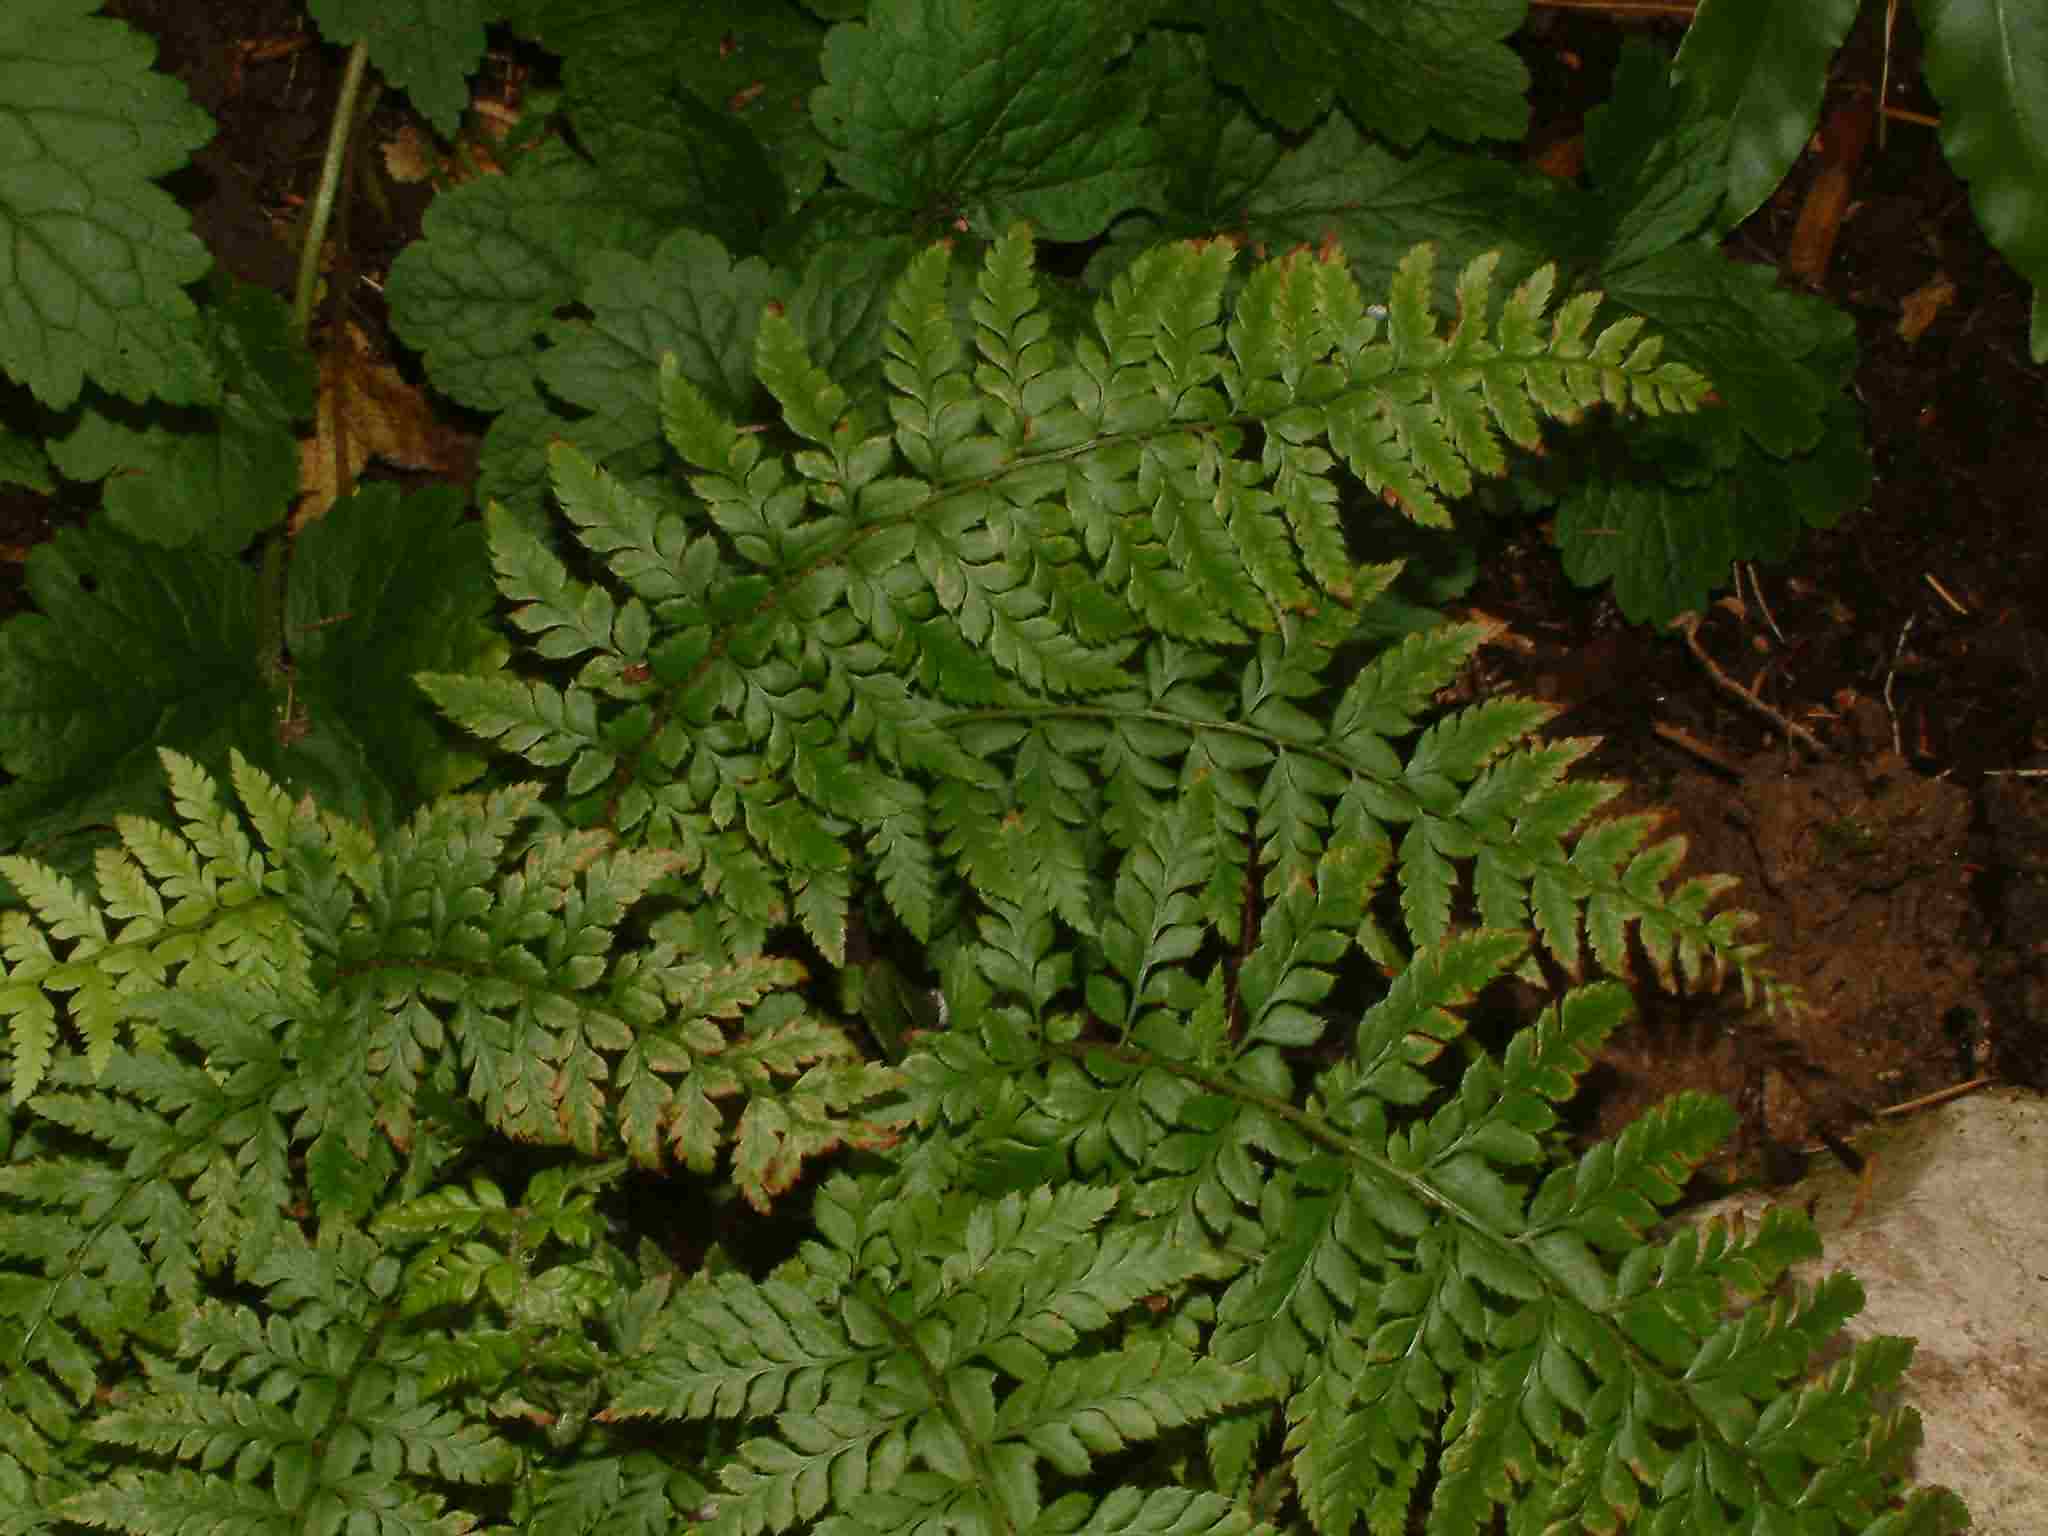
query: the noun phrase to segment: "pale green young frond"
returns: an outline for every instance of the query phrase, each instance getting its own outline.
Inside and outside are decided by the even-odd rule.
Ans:
[[[235,814],[220,804],[216,783],[196,762],[166,750],[162,754],[174,805],[193,849],[206,862],[198,875],[204,886],[190,891],[176,884],[177,875],[151,873],[173,883],[171,895],[203,895],[227,909],[247,903],[261,894],[268,871],[262,856],[255,851]]]
[[[283,984],[304,972],[304,946],[279,899],[281,840],[267,857],[251,843],[236,813],[221,804],[214,780],[189,759],[163,753],[183,832],[140,817],[120,817],[121,847],[101,849],[95,861],[96,896],[28,858],[8,857],[0,867],[23,894],[29,909],[0,915],[0,951],[7,961],[0,1008],[11,1019],[13,1102],[22,1104],[39,1088],[56,1057],[63,1030],[53,999],[60,998],[94,1075],[104,1071],[124,1036],[139,1048],[154,1049],[159,1039],[141,1002],[167,987],[197,990],[228,982]],[[235,767],[245,794],[266,809],[267,838],[282,837],[275,786],[238,758]]]

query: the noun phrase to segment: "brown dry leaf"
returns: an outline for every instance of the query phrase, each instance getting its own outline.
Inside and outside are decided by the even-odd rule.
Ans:
[[[503,99],[481,92],[472,98],[465,128],[454,146],[444,153],[430,134],[416,124],[408,121],[383,145],[382,154],[387,172],[395,183],[410,185],[433,180],[448,185],[461,185],[481,175],[501,175],[505,171],[496,154],[522,122],[519,87],[521,77],[503,84]]]
[[[293,532],[324,514],[374,457],[398,468],[449,473],[460,469],[460,452],[452,434],[436,420],[424,395],[373,355],[366,334],[351,324],[343,336],[322,351],[314,436],[300,439],[301,496],[292,516]]]
[[[1551,178],[1566,181],[1575,181],[1583,171],[1585,151],[1583,135],[1573,135],[1554,142],[1531,158],[1530,162],[1534,169]]]
[[[381,148],[387,174],[397,184],[414,184],[433,180],[445,185],[461,185],[482,176],[503,174],[504,170],[492,150],[492,144],[504,137],[506,130],[500,118],[483,112],[479,103],[474,112],[485,131],[480,135],[465,135],[450,152],[442,153],[429,135],[410,123],[403,125]]]
[[[426,133],[409,120],[383,146],[383,157],[387,173],[395,183],[407,185],[428,181],[440,170],[439,159]]]
[[[1809,189],[1787,251],[1784,270],[1814,285],[1823,282],[1841,224],[1852,210],[1852,190],[1857,169],[1870,140],[1875,114],[1871,101],[1860,96],[1837,107],[1830,114],[1820,136],[1822,164]]]
[[[1938,270],[1933,278],[1902,301],[1902,317],[1896,330],[1900,338],[1910,343],[1917,342],[1943,310],[1955,301],[1958,289],[1946,273]]]
[[[274,62],[309,46],[314,41],[310,34],[299,33],[284,36],[246,40],[235,43],[228,51],[228,73],[226,93],[230,98],[240,95],[243,89],[245,65]]]

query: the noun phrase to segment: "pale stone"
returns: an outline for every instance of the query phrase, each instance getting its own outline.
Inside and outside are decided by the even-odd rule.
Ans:
[[[1807,1208],[1826,1246],[1824,1261],[1794,1276],[1806,1284],[1831,1269],[1848,1269],[1862,1281],[1868,1304],[1849,1326],[1854,1335],[1897,1334],[1918,1339],[1905,1397],[1921,1414],[1925,1437],[1914,1471],[1921,1481],[1946,1484],[1970,1504],[1974,1536],[2044,1536],[2048,1531],[2048,1100],[2019,1090],[1985,1091],[1874,1127],[1855,1141],[1871,1162],[1867,1181],[1828,1161],[1802,1183],[1769,1195],[1743,1195],[1697,1212],[1700,1220],[1737,1208],[1751,1220],[1769,1203]]]

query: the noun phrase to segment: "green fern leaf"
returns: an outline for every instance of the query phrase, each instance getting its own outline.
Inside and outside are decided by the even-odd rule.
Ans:
[[[845,393],[812,363],[799,333],[787,317],[770,310],[757,333],[755,361],[757,375],[782,406],[785,418],[794,431],[813,443],[837,450],[849,425],[843,419],[849,401]]]
[[[501,591],[520,606],[510,617],[515,627],[537,637],[536,652],[552,659],[564,659],[594,651],[613,651],[615,621],[624,633],[634,622],[621,615],[605,590],[571,580],[565,567],[529,532],[500,514],[492,539],[494,565]],[[586,505],[574,472],[579,460],[565,454],[559,483],[564,507]],[[644,611],[636,622],[645,629]],[[640,660],[634,653],[625,659]]]
[[[448,714],[563,774],[556,804],[537,785],[433,801],[391,836],[301,807],[239,764],[234,807],[189,766],[171,763],[177,827],[127,822],[92,894],[25,865],[29,909],[0,933],[17,1064],[34,1074],[0,1179],[0,1509],[29,1467],[67,1519],[141,1529],[703,1528],[712,1534],[1248,1530],[1288,1495],[1315,1533],[1516,1530],[1945,1530],[1953,1503],[1899,1495],[1914,1422],[1879,1410],[1906,1352],[1876,1340],[1823,1367],[1859,1295],[1847,1281],[1778,1289],[1816,1240],[1801,1216],[1655,1232],[1731,1120],[1718,1102],[1679,1097],[1607,1144],[1567,1156],[1558,1112],[1627,1008],[1618,985],[1575,986],[1498,1052],[1462,1016],[1495,980],[1644,950],[1667,985],[1736,973],[1757,1006],[1795,1008],[1721,897],[1646,820],[1592,821],[1613,788],[1567,780],[1586,744],[1537,740],[1548,712],[1524,701],[1439,702],[1488,632],[1466,624],[1381,649],[1359,611],[1393,571],[1349,562],[1339,463],[1424,517],[1552,415],[1696,405],[1699,382],[1535,278],[1490,317],[1490,264],[1467,266],[1445,330],[1426,251],[1405,263],[1379,312],[1332,250],[1300,251],[1237,280],[1227,242],[1151,252],[1081,317],[1013,230],[958,284],[942,250],[915,257],[879,326],[879,387],[835,345],[822,258],[796,303],[751,334],[778,420],[741,427],[674,364],[658,382],[662,427],[689,478],[623,481],[564,444],[551,465],[577,551],[494,514],[494,567],[531,652],[575,671],[425,679]],[[657,1241],[620,1253],[603,1189],[628,1163],[681,1163],[764,1210],[838,1148],[852,1155],[814,1191],[810,1234],[770,1273],[676,1272]],[[494,1133],[540,1158],[516,1199],[474,1163]],[[832,1002],[869,1023],[900,1068],[865,1060]],[[640,1417],[684,1421],[646,1458]]]
[[[1165,1346],[1139,1346],[1118,1354],[1063,1361],[1005,1398],[995,1417],[997,1439],[1020,1438],[1058,1470],[1070,1476],[1085,1476],[1096,1457],[1122,1451],[1130,1440],[1152,1438],[1162,1430],[1210,1417],[1224,1410],[1266,1394],[1261,1383],[1210,1359],[1206,1361]]]
[[[1206,1262],[1200,1255],[1128,1230],[1096,1234],[1116,1197],[1084,1186],[983,1200],[876,1205],[872,1193],[841,1179],[827,1189],[820,1225],[835,1247],[807,1255],[822,1284],[809,1293],[779,1281],[758,1284],[731,1277],[683,1295],[669,1333],[620,1393],[619,1413],[774,1417],[775,1435],[745,1441],[720,1476],[727,1490],[712,1528],[741,1534],[783,1529],[821,1513],[831,1490],[903,1495],[925,1473],[955,1483],[978,1479],[976,1499],[1026,1521],[1035,1516],[1039,1488],[1030,1463],[1042,1455],[1057,1469],[1085,1473],[1094,1457],[1268,1390],[1252,1377],[1154,1346],[1052,1362],[1151,1293],[1169,1291]],[[898,1272],[896,1302],[867,1283],[846,1287],[848,1267],[868,1244],[867,1231],[890,1242]],[[860,1407],[850,1389],[864,1379],[884,1390]],[[816,1389],[826,1373],[840,1386],[821,1404]],[[986,1293],[1006,1298],[993,1310],[979,1298]]]
[[[1178,815],[1162,819],[1149,846],[1134,850],[1124,863],[1112,898],[1116,917],[1102,926],[1104,956],[1124,980],[1121,984],[1099,974],[1089,982],[1089,999],[1097,1014],[1121,1034],[1129,1034],[1145,1004],[1168,1002],[1167,975],[1161,969],[1191,958],[1203,940],[1194,890],[1206,876],[1213,841]]]
[[[668,1536],[695,1505],[679,1509],[669,1490],[673,1482],[689,1484],[657,1455],[640,1453],[583,1460],[546,1472],[528,1526],[536,1536],[589,1536],[593,1533],[618,1533],[622,1536]],[[692,1490],[700,1500],[705,1492],[699,1487]]]
[[[934,247],[914,260],[892,296],[884,346],[889,356],[882,371],[896,392],[889,401],[899,447],[917,473],[931,481],[971,479],[994,467],[988,439],[965,447],[981,418],[966,355],[952,321],[949,297],[950,263],[943,249]]]
[[[465,677],[422,674],[419,684],[448,715],[466,728],[521,755],[540,767],[554,767],[573,762],[585,777],[594,780],[610,770],[615,758],[598,735],[594,701],[588,693],[573,689],[566,693],[544,684],[530,684],[507,678]]]
[[[304,955],[275,895],[282,876],[219,802],[212,779],[187,758],[165,752],[175,808],[184,821],[184,835],[138,817],[119,818],[122,848],[101,850],[95,866],[102,902],[91,900],[70,882],[31,860],[9,856],[0,866],[30,907],[0,916],[0,951],[8,961],[0,1008],[11,1017],[16,1056],[11,1090],[15,1104],[25,1103],[48,1074],[59,1033],[52,995],[69,996],[68,1015],[85,1043],[87,1063],[95,1074],[107,1069],[125,1025],[135,1046],[149,1050],[159,1043],[140,1002],[168,986],[199,989],[231,978],[281,984],[303,973]],[[248,794],[259,801],[275,795],[275,788],[236,754],[234,771]],[[266,823],[274,836],[286,831],[274,815]]]

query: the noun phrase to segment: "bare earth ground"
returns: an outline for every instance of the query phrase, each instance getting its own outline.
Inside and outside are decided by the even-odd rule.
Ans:
[[[1631,782],[1630,807],[1668,806],[1693,843],[1693,869],[1735,872],[1780,970],[1817,1005],[1792,1031],[1760,1024],[1729,999],[1645,999],[1644,1017],[1609,1049],[1586,1103],[1586,1130],[1615,1131],[1647,1103],[1686,1086],[1722,1091],[1743,1108],[1750,1167],[1784,1178],[1826,1137],[1850,1141],[1868,1116],[1981,1075],[2048,1089],[2048,517],[2040,465],[2048,444],[2048,377],[2026,359],[2029,293],[1984,241],[1928,127],[1896,121],[1860,165],[1823,290],[1857,317],[1864,350],[1857,383],[1878,468],[1872,499],[1831,531],[1807,535],[1790,564],[1745,572],[1740,591],[1700,618],[1696,645],[1628,625],[1602,595],[1572,589],[1534,525],[1489,553],[1466,604],[1509,625],[1464,687],[1532,692],[1561,706],[1560,733],[1605,738],[1590,767]],[[315,177],[340,56],[311,43],[291,0],[118,0],[107,8],[158,38],[160,60],[220,123],[220,137],[173,184],[224,269],[284,293],[290,288],[292,223]],[[1534,143],[1566,141],[1601,95],[1623,28],[1608,18],[1537,11],[1523,49],[1537,78]],[[374,284],[418,222],[423,192],[387,188],[383,199],[356,198],[344,258],[371,282],[350,285],[350,316],[399,364]],[[85,493],[53,501],[0,489],[0,615],[19,604],[19,562],[54,526],[84,515]],[[1784,254],[1814,170],[1810,153],[1778,197],[1732,237],[1739,257],[1774,262]],[[1872,16],[1837,66],[1832,103],[1879,76]],[[1898,331],[1906,300],[1945,277],[1954,295],[1914,342]],[[1908,24],[1893,63],[1894,102],[1928,113]],[[402,103],[386,100],[372,121],[371,142],[383,142],[405,117]],[[1820,751],[1796,743],[1734,686],[1809,733]]]

